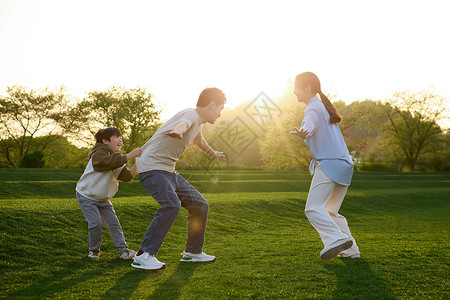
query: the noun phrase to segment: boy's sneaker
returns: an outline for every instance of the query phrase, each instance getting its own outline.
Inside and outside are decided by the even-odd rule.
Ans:
[[[155,256],[151,255],[147,252],[145,252],[140,255],[135,255],[134,260],[131,266],[137,269],[150,270],[156,270],[165,269],[166,267],[167,266],[163,263],[158,261]]]
[[[98,251],[91,251],[93,250],[89,251],[88,256],[89,258],[98,259],[100,256],[101,251],[100,250]]]
[[[183,262],[210,262],[215,261],[216,257],[214,256],[208,255],[202,252],[203,253],[196,254],[184,251],[183,251],[182,255],[183,255],[180,261]]]
[[[332,243],[328,246],[323,249],[320,253],[320,257],[324,260],[329,260],[335,257],[341,252],[346,250],[352,247],[353,243],[353,239],[351,238],[345,238],[336,241]]]
[[[135,256],[136,252],[130,249],[125,250],[120,256],[120,259],[133,259]]]

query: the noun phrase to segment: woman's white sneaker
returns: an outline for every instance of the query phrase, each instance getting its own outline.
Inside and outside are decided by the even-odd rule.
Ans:
[[[183,255],[180,261],[183,262],[210,262],[215,261],[216,257],[214,256],[208,255],[202,252],[203,253],[196,254],[184,251],[183,251],[182,255]]]
[[[346,238],[335,241],[323,249],[320,253],[320,257],[324,260],[329,260],[335,257],[341,252],[346,250],[352,247],[353,243],[353,239],[351,238]]]
[[[151,255],[147,252],[145,252],[140,255],[135,255],[134,260],[131,266],[137,269],[150,270],[156,270],[165,269],[166,267],[167,266],[163,263],[158,261],[155,256]]]

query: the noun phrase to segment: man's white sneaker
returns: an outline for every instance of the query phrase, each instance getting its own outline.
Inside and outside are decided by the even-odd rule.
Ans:
[[[216,257],[214,256],[208,255],[202,252],[203,253],[196,254],[184,251],[183,251],[182,255],[183,255],[180,261],[183,262],[210,262],[215,261]]]
[[[336,241],[332,243],[323,249],[320,253],[320,257],[324,260],[329,260],[337,256],[339,253],[348,249],[353,246],[353,239],[351,238],[345,238]]]
[[[137,269],[152,270],[156,270],[165,269],[166,265],[163,263],[158,261],[155,256],[151,255],[147,252],[145,252],[140,255],[136,255],[133,262],[131,266]]]
[[[120,259],[130,259],[134,258],[134,257],[136,253],[136,252],[130,249],[125,250],[120,256]]]

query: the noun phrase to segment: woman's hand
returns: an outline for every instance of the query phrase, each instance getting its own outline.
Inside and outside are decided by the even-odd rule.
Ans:
[[[291,131],[290,134],[293,135],[299,136],[302,140],[304,140],[310,132],[306,130],[305,131],[302,127],[300,130],[298,128],[294,128],[294,131]]]

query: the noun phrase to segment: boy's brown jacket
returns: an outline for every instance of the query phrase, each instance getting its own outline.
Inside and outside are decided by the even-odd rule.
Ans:
[[[115,195],[118,189],[118,180],[129,182],[133,177],[126,165],[127,160],[125,155],[118,153],[113,153],[109,147],[102,143],[96,143],[95,145],[89,153],[89,162],[83,174],[77,184],[76,191],[83,196],[89,199],[97,201],[107,201]]]

